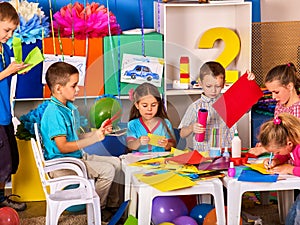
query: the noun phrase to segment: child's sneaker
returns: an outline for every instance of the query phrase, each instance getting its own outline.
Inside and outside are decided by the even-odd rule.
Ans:
[[[7,195],[9,196],[5,196],[5,200],[1,202],[0,203],[0,208],[3,207],[10,207],[16,210],[17,211],[23,211],[25,210],[27,206],[26,203],[21,202],[17,202],[10,199],[10,197],[14,196],[21,197],[17,195]]]

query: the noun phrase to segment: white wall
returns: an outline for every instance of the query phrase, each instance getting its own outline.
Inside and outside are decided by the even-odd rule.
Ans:
[[[300,5],[300,0],[261,0],[261,22],[269,22],[290,21],[300,21],[300,11],[299,13]]]

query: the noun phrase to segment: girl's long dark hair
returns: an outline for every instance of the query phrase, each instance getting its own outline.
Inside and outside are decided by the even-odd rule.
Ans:
[[[165,121],[165,119],[169,119],[166,112],[163,100],[159,91],[157,87],[150,83],[141,83],[135,90],[133,94],[133,103],[131,108],[129,117],[129,121],[141,117],[141,115],[138,109],[136,108],[135,103],[138,103],[142,97],[149,95],[151,95],[155,97],[158,103],[158,108],[157,113],[155,117],[161,118],[161,121],[164,127],[167,131],[171,138],[175,141],[176,141],[173,134],[168,127]]]
[[[289,83],[293,83],[295,88],[298,95],[300,94],[300,78],[297,72],[297,70],[294,64],[290,62],[290,63],[274,66],[266,75],[264,79],[264,83],[266,83],[271,82],[275,80],[279,80],[282,85],[285,86],[289,84]]]

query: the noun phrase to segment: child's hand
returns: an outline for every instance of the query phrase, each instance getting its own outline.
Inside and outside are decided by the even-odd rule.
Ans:
[[[101,127],[95,131],[95,133],[97,137],[98,141],[101,141],[105,139],[105,129],[102,127]]]
[[[148,136],[141,136],[139,139],[140,144],[143,145],[147,145],[149,143],[150,139]]]
[[[266,152],[265,148],[264,148],[260,146],[259,147],[259,143],[256,147],[252,148],[249,149],[248,153],[253,154],[257,156],[258,156]]]
[[[248,79],[249,80],[254,80],[255,78],[255,74],[248,70],[245,72],[249,75],[247,77]]]
[[[272,169],[268,170],[272,173],[277,174],[293,174],[293,172],[294,166],[290,164],[284,164],[277,166]]]
[[[270,164],[269,158],[265,159],[264,159],[263,163],[265,168],[268,170],[270,170],[276,166],[275,160],[272,160]]]
[[[27,68],[30,65],[28,64],[24,64],[23,62],[21,63],[12,62],[6,69],[8,70],[10,74],[14,74],[23,69]]]
[[[107,119],[104,121],[103,122],[101,125],[101,129],[102,127],[104,131],[104,134],[108,134],[112,132],[112,124],[110,120],[111,119]]]
[[[207,128],[202,127],[204,126],[199,123],[194,123],[193,126],[193,133],[199,134],[200,133],[204,133],[206,129]]]
[[[280,161],[279,163],[278,159],[272,159],[270,165],[269,162],[269,158],[268,158],[263,161],[264,167],[270,171],[272,171],[272,169],[279,165]]]
[[[166,147],[168,143],[168,139],[166,138],[158,140],[158,145],[161,147],[165,148]]]

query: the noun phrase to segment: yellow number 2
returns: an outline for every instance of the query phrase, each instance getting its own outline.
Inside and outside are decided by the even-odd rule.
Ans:
[[[225,68],[236,58],[240,51],[240,40],[237,34],[232,30],[228,28],[221,27],[217,27],[208,30],[203,34],[199,42],[198,47],[199,48],[213,48],[215,42],[220,39],[224,41],[224,49],[220,55],[214,60],[218,62]],[[226,70],[226,81],[230,83],[231,83],[235,82],[238,78],[238,71],[236,70]]]

